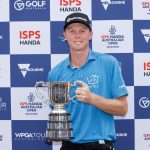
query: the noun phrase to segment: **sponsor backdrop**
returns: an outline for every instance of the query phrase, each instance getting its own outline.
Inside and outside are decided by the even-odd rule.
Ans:
[[[0,149],[15,150],[34,150],[58,150],[62,143],[58,142],[49,143],[45,142],[45,131],[47,124],[48,115],[50,111],[49,106],[44,104],[40,98],[35,93],[34,82],[42,80],[47,82],[47,72],[62,60],[68,56],[69,50],[67,45],[63,36],[63,28],[64,18],[69,14],[73,12],[83,12],[89,15],[91,20],[94,34],[90,47],[94,50],[98,52],[111,54],[117,58],[120,64],[125,82],[129,91],[128,103],[129,105],[129,111],[125,117],[119,117],[115,116],[117,137],[117,141],[115,144],[115,150],[150,150],[150,75],[150,0],[4,0],[0,0]]]

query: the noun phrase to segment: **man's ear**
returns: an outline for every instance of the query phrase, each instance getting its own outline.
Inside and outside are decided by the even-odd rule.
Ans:
[[[91,30],[91,32],[90,35],[91,33],[89,40],[92,40],[93,32]]]
[[[64,40],[67,41],[67,39],[64,35]]]
[[[64,40],[67,41],[67,39],[65,33],[66,32],[63,32]]]

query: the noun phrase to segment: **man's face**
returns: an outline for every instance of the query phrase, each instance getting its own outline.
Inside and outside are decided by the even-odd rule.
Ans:
[[[91,40],[93,32],[89,30],[89,29],[86,25],[79,23],[73,23],[69,25],[68,25],[65,31],[64,30],[64,35],[67,41],[68,41],[68,45],[70,46],[70,50],[75,51],[79,51],[83,50],[81,51],[88,49],[89,47],[89,40]]]

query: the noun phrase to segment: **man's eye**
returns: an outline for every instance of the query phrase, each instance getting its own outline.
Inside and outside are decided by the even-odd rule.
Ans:
[[[72,30],[70,30],[70,33],[74,33],[74,31]]]

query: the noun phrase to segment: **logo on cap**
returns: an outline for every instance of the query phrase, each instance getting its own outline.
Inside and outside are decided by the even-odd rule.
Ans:
[[[87,19],[80,17],[71,17],[73,18],[69,18],[68,17],[67,22],[69,22],[73,20],[82,20],[87,22]]]

